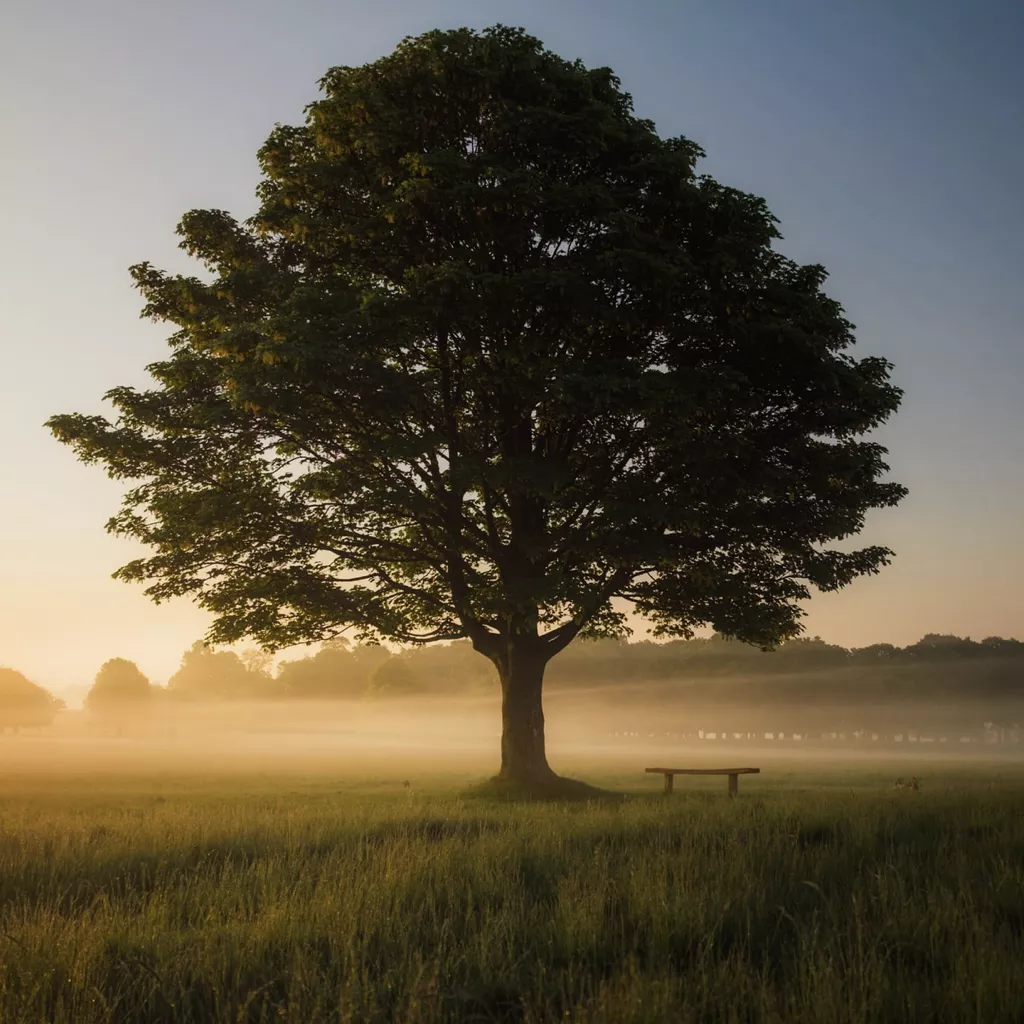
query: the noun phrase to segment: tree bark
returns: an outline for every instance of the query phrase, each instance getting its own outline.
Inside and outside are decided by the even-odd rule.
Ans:
[[[506,657],[499,659],[498,667],[502,689],[502,727],[500,780],[526,784],[550,781],[556,777],[546,760],[542,693],[543,677],[547,659],[539,652],[525,651],[513,643],[509,647]]]

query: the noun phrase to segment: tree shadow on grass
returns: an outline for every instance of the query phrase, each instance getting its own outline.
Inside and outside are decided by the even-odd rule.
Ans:
[[[493,777],[466,790],[465,797],[500,802],[599,802],[607,804],[620,804],[631,798],[629,794],[599,788],[578,780],[553,775],[548,778],[526,782]]]

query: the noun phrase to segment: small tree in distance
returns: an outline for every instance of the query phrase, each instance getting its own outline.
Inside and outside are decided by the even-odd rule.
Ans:
[[[52,724],[56,711],[65,706],[64,702],[32,682],[21,673],[11,668],[0,666],[0,732],[4,732],[9,725],[15,733],[20,727],[40,727]]]
[[[228,650],[215,650],[203,641],[198,639],[182,656],[180,667],[168,680],[168,691],[170,695],[194,699],[216,700],[263,697],[275,695],[277,688],[269,671],[269,659],[262,659]]]
[[[377,666],[370,675],[368,694],[380,696],[411,696],[426,693],[426,685],[418,677],[406,658],[400,657],[392,657]]]
[[[150,367],[156,387],[110,391],[118,419],[64,414],[48,421],[55,435],[117,478],[136,481],[108,528],[146,543],[154,552],[119,569],[119,578],[146,582],[155,601],[188,594],[216,615],[209,639],[229,643],[248,636],[270,649],[330,637],[349,628],[360,638],[414,644],[465,638],[496,667],[502,695],[501,778],[519,789],[560,788],[546,758],[541,688],[546,664],[576,638],[623,635],[627,628],[614,599],[629,601],[662,635],[689,636],[702,623],[764,648],[799,633],[800,604],[814,587],[832,591],[887,564],[888,548],[835,551],[828,544],[858,533],[869,509],[896,504],[905,490],[885,479],[884,448],[863,438],[899,406],[885,359],[851,357],[852,326],[822,289],[824,269],[795,264],[775,251],[776,224],[762,200],[695,173],[700,148],[686,138],[662,138],[640,117],[612,71],[562,60],[520,29],[429,32],[370,65],[330,69],[302,127],[278,126],[261,151],[260,210],[245,224],[218,210],[191,211],[180,223],[181,246],[205,266],[207,278],[163,274],[144,262],[131,270],[150,317],[173,325],[170,357]]]
[[[378,645],[352,646],[344,637],[337,637],[322,644],[319,651],[312,656],[283,662],[279,667],[277,679],[284,696],[296,698],[360,698],[366,695],[374,669],[391,657],[387,649]]]
[[[248,673],[269,679],[273,671],[273,654],[259,647],[251,647],[242,650],[239,655],[239,659]]]
[[[118,657],[109,660],[102,665],[85,699],[85,706],[91,711],[103,713],[118,713],[137,710],[148,706],[152,693],[149,681],[133,661]]]

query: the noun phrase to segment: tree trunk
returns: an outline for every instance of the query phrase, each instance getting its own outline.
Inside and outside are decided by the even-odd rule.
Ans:
[[[500,780],[527,784],[550,781],[556,777],[547,763],[545,750],[544,717],[542,706],[542,686],[546,659],[534,653],[521,650],[511,643],[507,656],[498,665],[502,688],[502,727]]]

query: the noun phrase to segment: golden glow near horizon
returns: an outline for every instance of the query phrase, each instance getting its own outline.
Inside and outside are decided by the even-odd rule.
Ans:
[[[74,535],[74,543],[51,548],[52,564],[61,565],[59,584],[54,586],[51,577],[35,573],[28,557],[0,595],[0,622],[5,623],[0,648],[0,663],[18,669],[41,685],[75,699],[88,687],[102,662],[117,655],[135,661],[154,683],[164,684],[178,666],[182,653],[205,631],[210,617],[184,600],[156,606],[143,596],[141,588],[109,579],[109,571],[134,553],[130,545],[104,535],[98,526],[91,536]],[[988,635],[1021,636],[1018,608],[1014,601],[1016,582],[1008,573],[998,576],[997,553],[972,567],[963,560],[933,558],[931,546],[938,538],[920,539],[880,576],[863,579],[841,593],[817,595],[809,604],[805,632],[848,647],[887,641],[904,647],[929,632],[952,633],[980,638]],[[106,488],[109,502],[116,498],[115,487]],[[642,635],[643,623],[636,621],[637,639]]]

